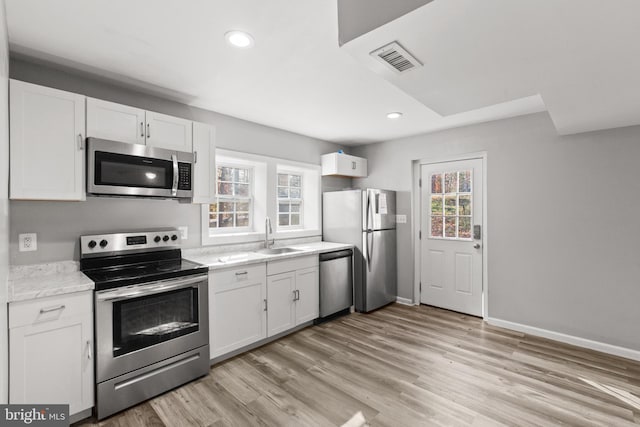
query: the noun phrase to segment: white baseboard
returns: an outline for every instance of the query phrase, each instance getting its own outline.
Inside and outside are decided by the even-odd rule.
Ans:
[[[405,305],[411,305],[411,306],[415,305],[411,299],[401,297],[397,297],[396,302]]]
[[[609,354],[634,360],[640,361],[640,351],[587,339],[526,325],[489,317],[485,319],[489,324],[508,329],[565,343]]]

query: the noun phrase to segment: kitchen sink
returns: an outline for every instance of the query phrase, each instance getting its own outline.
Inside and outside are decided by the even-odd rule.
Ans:
[[[298,252],[303,251],[300,249],[296,249],[288,247],[284,247],[280,248],[276,248],[262,249],[255,251],[256,253],[268,255],[274,255]]]

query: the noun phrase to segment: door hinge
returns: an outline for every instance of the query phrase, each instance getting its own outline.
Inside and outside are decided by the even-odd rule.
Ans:
[[[419,238],[421,241],[422,235],[422,233],[420,229],[419,234]]]
[[[422,185],[422,180],[420,177],[419,182],[419,186],[421,189]]]
[[[419,290],[421,293],[422,289],[422,284],[420,281],[419,286]]]

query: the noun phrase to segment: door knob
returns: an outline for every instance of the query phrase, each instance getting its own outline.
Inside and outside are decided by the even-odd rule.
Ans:
[[[480,248],[480,244],[478,243],[474,243],[473,247],[474,249],[478,249]]]

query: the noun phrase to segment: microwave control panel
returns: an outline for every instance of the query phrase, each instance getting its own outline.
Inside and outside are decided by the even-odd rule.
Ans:
[[[179,176],[178,185],[178,190],[191,190],[192,185],[191,182],[192,172],[191,170],[192,166],[190,163],[186,163],[178,162],[178,172]]]

